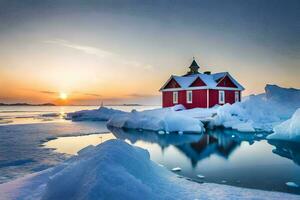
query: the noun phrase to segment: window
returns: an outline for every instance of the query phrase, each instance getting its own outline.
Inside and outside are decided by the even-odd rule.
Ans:
[[[173,92],[173,103],[176,104],[178,103],[178,92]]]
[[[224,104],[225,102],[225,92],[223,91],[219,91],[219,104]]]
[[[239,92],[237,91],[235,91],[235,102],[238,102],[239,100]]]
[[[186,94],[186,102],[188,103],[192,103],[192,91],[187,91]]]

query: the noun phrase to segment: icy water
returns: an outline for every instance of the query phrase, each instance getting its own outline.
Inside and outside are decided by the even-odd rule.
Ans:
[[[150,152],[150,156],[152,160],[164,166],[170,170],[177,167],[181,168],[181,171],[176,172],[178,175],[186,177],[198,182],[210,182],[265,190],[286,192],[300,194],[300,188],[294,188],[286,186],[286,182],[294,182],[300,185],[300,148],[299,144],[283,142],[269,142],[264,139],[267,134],[242,133],[230,130],[216,130],[200,135],[180,135],[176,134],[164,135],[160,135],[154,132],[143,132],[131,130],[126,130],[111,128],[112,133],[100,134],[96,134],[87,136],[71,137],[62,137],[45,143],[46,147],[53,148],[62,153],[70,153],[74,154],[82,148],[80,144],[84,143],[93,138],[93,142],[100,143],[112,138],[116,138],[124,140],[129,143],[146,149]],[[72,147],[70,143],[74,144]]]
[[[206,134],[192,135],[187,134],[181,135],[176,134],[160,135],[154,132],[142,132],[130,130],[114,129],[107,129],[104,122],[71,122],[63,119],[64,113],[84,109],[93,109],[97,107],[35,107],[31,108],[27,107],[15,107],[1,108],[0,115],[2,122],[0,126],[0,183],[6,182],[33,172],[40,171],[56,165],[73,155],[86,146],[99,144],[109,139],[118,138],[124,140],[129,143],[146,149],[150,152],[151,160],[163,165],[170,170],[178,166],[182,170],[174,173],[201,182],[211,182],[258,189],[279,191],[300,194],[300,188],[294,188],[286,186],[285,182],[294,182],[300,185],[300,145],[286,142],[272,142],[265,140],[265,134],[253,134],[241,133],[230,130],[214,130]],[[134,108],[125,106],[116,108],[129,111]],[[153,107],[135,107],[140,110]]]
[[[43,170],[56,165],[69,157],[69,155],[58,153],[52,149],[43,148],[42,144],[50,140],[63,136],[74,136],[96,134],[109,132],[106,127],[105,122],[72,122],[63,119],[65,113],[81,110],[93,109],[98,108],[95,106],[0,106],[0,184],[25,175],[31,173]],[[140,110],[152,108],[154,106],[139,106],[135,107],[129,106],[115,106],[114,108],[126,111],[134,109]],[[77,146],[81,148],[89,144],[95,144],[92,140]]]

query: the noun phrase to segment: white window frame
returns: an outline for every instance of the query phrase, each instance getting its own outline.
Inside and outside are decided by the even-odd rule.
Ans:
[[[225,91],[219,91],[219,96],[218,94],[219,98],[219,104],[225,104]],[[223,98],[222,99],[222,97],[223,97]]]
[[[235,91],[235,102],[239,102],[239,98],[240,100],[239,95],[239,91]]]
[[[178,91],[174,91],[173,94],[173,104],[177,104],[178,102]]]
[[[188,103],[192,103],[193,101],[192,102],[193,96],[193,95],[192,91],[186,91],[186,102]],[[188,98],[191,97],[190,99]]]

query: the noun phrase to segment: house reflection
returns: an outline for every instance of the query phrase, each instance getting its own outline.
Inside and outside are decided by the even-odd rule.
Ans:
[[[218,138],[214,136],[206,134],[203,134],[200,140],[196,142],[188,143],[184,143],[186,144],[176,146],[177,148],[189,158],[193,167],[195,167],[199,161],[209,157],[212,155],[216,154],[226,159],[228,159],[230,155],[240,144],[241,143],[236,141],[229,139],[231,138],[227,138],[227,140],[221,140]]]
[[[162,152],[167,146],[173,146],[185,155],[190,161],[194,168],[198,162],[213,155],[218,155],[227,160],[233,152],[239,147],[242,141],[246,141],[252,144],[259,139],[252,133],[241,133],[236,131],[230,130],[220,129],[209,131],[204,134],[187,134],[179,135],[176,133],[170,134],[160,135],[155,132],[147,131],[127,130],[110,127],[109,128],[115,137],[124,140],[129,140],[133,144],[139,141],[158,144],[161,148]]]

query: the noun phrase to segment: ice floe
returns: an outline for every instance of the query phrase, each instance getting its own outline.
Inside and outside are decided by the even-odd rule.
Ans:
[[[41,172],[29,175],[25,177],[0,185],[0,190],[1,198],[6,199],[41,199],[45,200],[56,199],[85,199],[89,200],[100,199],[195,199],[262,199],[299,199],[299,196],[285,193],[264,191],[209,183],[205,183],[201,184],[178,177],[174,174],[150,160],[149,154],[146,150],[132,146],[120,140],[111,140],[94,147],[90,146],[82,150],[75,156],[57,166]]]

